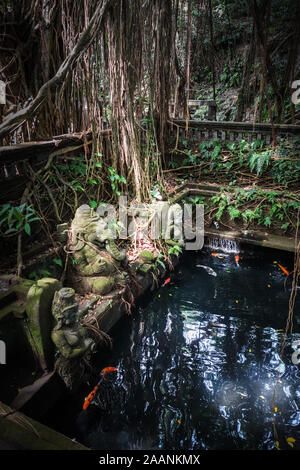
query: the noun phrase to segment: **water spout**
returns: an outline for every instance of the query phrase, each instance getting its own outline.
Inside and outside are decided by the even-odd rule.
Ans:
[[[239,245],[236,241],[227,239],[219,238],[208,238],[205,244],[205,247],[207,247],[213,250],[217,251],[221,251],[227,253],[239,253],[240,251]]]

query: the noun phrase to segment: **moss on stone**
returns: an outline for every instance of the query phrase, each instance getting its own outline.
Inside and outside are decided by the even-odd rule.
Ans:
[[[154,263],[157,257],[150,251],[149,250],[145,250],[140,254],[139,258],[146,263],[150,264]]]
[[[139,271],[146,274],[152,271],[153,271],[154,267],[152,264],[145,263],[140,266]]]
[[[51,360],[53,345],[50,337],[53,326],[53,320],[51,312],[52,302],[55,292],[61,288],[61,284],[57,279],[49,278],[43,278],[33,285],[28,292],[26,304],[26,312],[29,320],[26,329],[29,341],[33,347],[34,351],[43,365],[51,364]]]
[[[0,321],[10,314],[14,315],[16,318],[20,318],[24,317],[25,313],[25,304],[27,295],[29,290],[35,282],[33,281],[13,276],[9,276],[1,276],[1,280],[5,282],[9,282],[12,286],[0,294],[0,300],[3,304],[0,309]]]
[[[18,282],[14,288],[14,290],[19,298],[26,299],[28,292],[35,282],[31,280],[27,279],[18,278]]]
[[[111,291],[115,283],[115,282],[114,278],[110,277],[99,277],[93,279],[93,291],[101,295],[105,295]]]

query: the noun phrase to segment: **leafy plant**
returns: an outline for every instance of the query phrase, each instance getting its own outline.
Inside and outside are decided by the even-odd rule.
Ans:
[[[161,265],[160,266],[164,269],[166,269],[166,267],[165,263],[161,260],[165,258],[164,257],[162,253],[159,253],[159,254],[156,259],[155,262],[155,266]]]
[[[18,206],[13,206],[9,203],[3,205],[0,211],[0,224],[1,232],[4,226],[4,232],[1,233],[4,235],[9,235],[15,233],[19,233],[25,231],[27,235],[31,235],[31,225],[34,221],[41,220],[36,215],[35,211],[32,205],[28,205],[25,203]]]
[[[71,183],[73,187],[76,191],[81,190],[79,191],[85,192],[85,190],[81,184],[79,184],[77,180],[73,180]]]
[[[168,254],[177,256],[178,257],[181,252],[182,254],[182,248],[178,245],[177,244],[169,248],[168,253]]]
[[[91,201],[90,199],[89,204],[92,209],[95,209],[97,206],[98,205],[96,201],[92,200]]]
[[[174,161],[170,161],[168,165],[169,165],[170,168],[178,168],[179,165],[178,162]]]
[[[231,185],[235,185],[244,169],[246,173],[249,167],[252,173],[256,173],[257,177],[262,177],[267,174],[271,177],[274,183],[278,183],[282,185],[296,185],[300,180],[300,139],[295,139],[291,142],[283,141],[275,148],[265,145],[264,141],[260,139],[255,139],[251,143],[247,140],[245,134],[245,139],[242,139],[237,142],[225,141],[216,138],[203,142],[195,149],[188,148],[188,143],[185,139],[182,143],[184,149],[178,152],[185,155],[183,164],[197,167],[201,169],[201,173],[205,175],[218,176],[224,181],[223,177],[225,173]],[[178,160],[169,163],[169,167],[176,168]]]
[[[29,273],[28,278],[32,280],[37,281],[42,278],[44,277],[48,277],[52,276],[52,273],[49,271],[45,269],[39,269],[36,271],[34,270]]]
[[[198,153],[193,153],[191,152],[193,151],[189,150],[184,153],[188,156],[183,161],[183,165],[195,165],[196,162],[198,157]]]
[[[250,154],[249,162],[250,170],[253,172],[255,170],[258,176],[262,174],[264,169],[268,167],[270,162],[270,150],[269,152],[268,150],[263,152]]]
[[[37,271],[33,271],[29,273],[28,278],[32,280],[36,281],[40,279],[41,279],[42,276],[38,275]]]
[[[194,205],[200,204],[204,204],[205,202],[205,198],[206,197],[197,195],[193,197],[191,196],[188,197],[187,202],[192,203]]]
[[[152,201],[157,200],[162,200],[162,196],[158,185],[157,184],[153,186],[152,185],[150,192],[151,197]]]
[[[233,206],[228,206],[227,210],[231,219],[232,220],[233,220],[240,217],[241,211],[235,207]]]
[[[126,180],[124,176],[119,175],[113,167],[108,167],[109,177],[109,178],[111,182],[111,187],[114,192],[115,192],[119,197],[121,193],[120,188],[120,184],[126,184],[127,181]]]
[[[53,258],[53,259],[52,261],[56,264],[61,267],[63,266],[62,260],[58,258]]]

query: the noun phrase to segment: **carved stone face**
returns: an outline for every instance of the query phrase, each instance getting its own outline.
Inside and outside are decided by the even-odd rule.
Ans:
[[[77,313],[77,309],[73,308],[66,312],[64,312],[63,318],[64,324],[69,326],[74,325],[77,321],[78,318]]]
[[[59,313],[56,317],[58,323],[60,327],[65,326],[71,327],[71,326],[75,325],[78,319],[77,312],[77,305],[76,308],[74,307],[71,308]]]
[[[66,287],[61,289],[55,294],[52,309],[52,313],[55,318],[60,326],[67,325],[72,325],[76,323],[78,316],[78,304],[75,297],[75,290],[71,288]]]
[[[80,222],[84,225],[85,222],[88,222],[98,217],[94,211],[91,207],[85,204],[81,206],[76,210],[74,221],[76,218],[76,221],[80,223]]]
[[[92,243],[97,239],[96,234],[96,228],[97,222],[99,218],[97,214],[87,205],[81,205],[76,211],[75,216],[72,223],[72,241],[71,245],[73,249],[80,249],[84,247],[84,242],[77,237],[79,237],[83,239]]]
[[[112,237],[111,229],[110,231],[106,220],[102,218],[100,218],[97,223],[96,230],[97,239],[102,243],[103,243],[108,239]]]
[[[96,245],[103,245],[106,240],[115,238],[115,233],[113,229],[109,227],[109,217],[100,216],[92,209],[87,205],[81,205],[77,210],[72,224],[73,242],[76,249],[80,249],[84,246],[83,242],[77,239],[78,235],[85,240]]]

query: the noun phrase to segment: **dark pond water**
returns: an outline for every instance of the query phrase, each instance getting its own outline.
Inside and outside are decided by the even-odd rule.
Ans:
[[[280,448],[292,448],[285,439],[294,437],[294,449],[300,449],[300,367],[292,362],[292,342],[300,339],[300,327],[295,318],[293,334],[288,338],[282,362],[279,355],[287,315],[291,283],[279,267],[278,263],[292,271],[293,257],[283,253],[257,249],[240,250],[239,264],[236,264],[235,253],[226,253],[223,259],[210,254],[219,250],[207,248],[200,253],[187,253],[181,266],[171,277],[171,282],[153,293],[150,300],[137,310],[133,316],[124,318],[113,330],[114,349],[108,356],[95,356],[95,369],[98,375],[103,367],[114,366],[119,369],[108,413],[102,413],[99,407],[91,405],[86,412],[81,410],[84,398],[97,381],[96,377],[66,403],[62,404],[55,427],[94,449],[273,449],[275,444],[273,425],[274,417]],[[210,274],[198,264],[212,268],[217,276]],[[298,300],[295,307],[296,317],[300,317]],[[275,382],[277,383],[275,400],[272,406]]]

